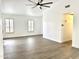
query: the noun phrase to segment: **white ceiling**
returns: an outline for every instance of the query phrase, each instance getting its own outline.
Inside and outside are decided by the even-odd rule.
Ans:
[[[41,11],[38,7],[33,9],[32,10],[31,6],[29,7],[30,6],[25,6],[25,4],[30,4],[32,3],[27,0],[2,0],[2,11],[3,13],[12,14],[19,14],[26,15],[37,16],[41,16],[42,14],[42,9]],[[51,1],[56,2],[58,0],[44,0],[44,2],[50,2]],[[37,2],[39,0],[31,0]]]

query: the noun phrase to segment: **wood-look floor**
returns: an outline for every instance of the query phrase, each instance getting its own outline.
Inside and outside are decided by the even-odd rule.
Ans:
[[[35,37],[31,36],[33,37],[26,37],[20,38],[16,38],[4,40],[4,59],[79,59],[79,49],[72,48],[71,46],[71,42],[61,44],[45,39],[41,37],[43,36],[33,36]]]

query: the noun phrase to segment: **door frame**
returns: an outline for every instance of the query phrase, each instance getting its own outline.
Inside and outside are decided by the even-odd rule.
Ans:
[[[64,37],[63,33],[64,23],[64,18],[65,20],[64,15],[66,14],[73,15],[73,19],[72,22],[74,19],[74,13],[72,12],[67,12],[63,14],[63,17],[61,26],[61,30],[62,30],[61,34],[62,38],[61,36],[62,40],[62,44],[63,42],[67,42],[68,41],[64,41],[63,37]],[[73,40],[73,26],[72,28],[72,42]],[[74,25],[73,23],[72,26]]]

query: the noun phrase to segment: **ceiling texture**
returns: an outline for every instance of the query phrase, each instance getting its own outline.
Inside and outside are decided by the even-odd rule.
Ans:
[[[37,16],[42,16],[42,11],[47,9],[49,8],[43,8],[43,10],[40,10],[37,6],[36,8],[32,8],[32,6],[26,6],[26,4],[33,4],[27,0],[2,0],[2,13],[9,14],[19,14],[24,15]],[[56,0],[44,0],[43,3],[46,2],[54,2],[54,3],[58,1]],[[39,0],[31,0],[37,2]],[[52,3],[52,5],[53,5],[53,4]]]

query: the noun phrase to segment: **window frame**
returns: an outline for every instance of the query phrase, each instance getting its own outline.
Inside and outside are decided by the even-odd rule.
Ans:
[[[5,25],[5,33],[9,34],[14,33],[14,20],[13,18],[6,18],[4,19]],[[9,21],[9,32],[6,31],[6,19],[8,19]],[[10,24],[10,20],[12,20],[13,22],[13,32],[10,31],[10,27],[11,29]]]
[[[27,21],[27,32],[34,32],[35,30],[35,20],[30,19],[28,20]],[[29,30],[29,28],[30,28],[28,23],[30,22],[28,21],[33,21],[33,27],[32,25],[33,29],[34,30]]]

